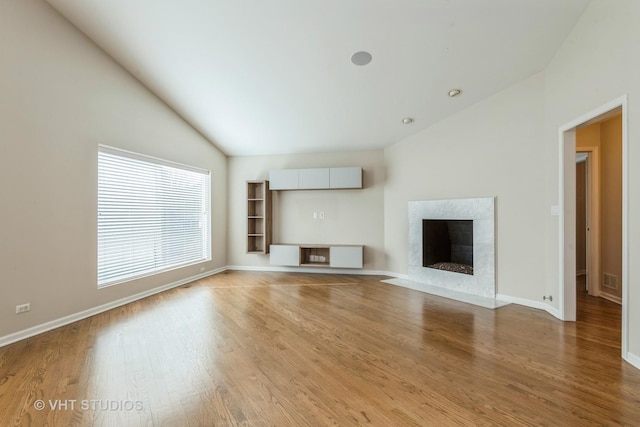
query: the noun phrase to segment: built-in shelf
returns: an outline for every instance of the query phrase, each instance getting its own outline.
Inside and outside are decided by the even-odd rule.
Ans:
[[[271,241],[271,231],[272,227],[271,212],[271,193],[269,189],[269,181],[247,181],[247,253],[252,254],[265,254],[269,252]]]
[[[300,265],[305,266],[330,267],[330,246],[324,246],[308,245],[310,246],[300,245]]]

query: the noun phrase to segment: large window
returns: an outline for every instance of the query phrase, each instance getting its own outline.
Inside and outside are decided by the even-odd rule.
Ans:
[[[98,155],[98,288],[210,259],[210,172],[136,154],[101,146]]]

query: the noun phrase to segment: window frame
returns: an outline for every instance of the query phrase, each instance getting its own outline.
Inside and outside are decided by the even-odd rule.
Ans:
[[[210,261],[212,260],[212,230],[211,226],[212,214],[211,185],[211,178],[212,174],[210,170],[205,169],[168,160],[105,145],[99,144],[98,149],[96,175],[96,263],[96,279],[98,289],[102,289],[170,271]],[[205,176],[204,201],[205,214],[204,223],[203,238],[205,238],[203,254],[203,258],[159,267],[154,269],[141,271],[137,274],[132,274],[128,276],[111,280],[100,281],[100,214],[100,157],[102,153],[113,156],[117,156],[127,159],[199,174]]]

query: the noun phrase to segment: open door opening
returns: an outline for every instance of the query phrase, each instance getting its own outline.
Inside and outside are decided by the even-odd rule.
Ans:
[[[576,274],[579,279],[584,282],[587,294],[593,296],[600,296],[599,278],[601,277],[601,248],[600,241],[601,231],[600,208],[600,150],[598,145],[586,145],[594,142],[586,138],[581,138],[581,133],[578,129],[576,141],[576,241]]]
[[[622,289],[621,283],[622,269],[622,124],[621,112],[619,108],[598,118],[595,122],[576,127],[576,272],[579,278],[583,272],[587,290],[589,295],[604,298],[621,305]]]
[[[594,274],[588,274],[590,271],[588,264],[589,259],[588,254],[588,246],[590,246],[589,208],[588,195],[590,189],[588,183],[588,163],[590,163],[589,152],[578,151],[576,154],[576,269],[577,281],[585,281],[585,292],[592,294],[587,278],[591,279]]]
[[[622,331],[621,338],[622,358],[628,359],[628,254],[627,176],[628,172],[627,155],[627,100],[624,96],[561,127],[559,135],[560,149],[560,250],[560,313],[563,320],[576,321],[576,276],[579,271],[577,223],[576,151],[585,153],[585,223],[585,259],[586,287],[590,295],[603,297],[622,305]],[[604,195],[602,174],[604,169],[603,142],[584,141],[581,135],[590,132],[599,136],[603,129],[590,126],[603,123],[618,116],[620,142],[618,151],[619,159],[617,169],[614,163],[608,166],[608,179],[617,173],[618,193]],[[604,221],[616,203],[616,197],[619,201],[617,225],[619,231]],[[619,235],[617,248],[609,247],[612,235]],[[602,236],[607,236],[606,244]],[[605,244],[607,255],[603,251]]]

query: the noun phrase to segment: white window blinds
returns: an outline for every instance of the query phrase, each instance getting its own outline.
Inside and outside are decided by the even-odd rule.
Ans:
[[[98,287],[109,285],[210,259],[210,173],[206,171],[106,147],[100,147],[98,157]]]

